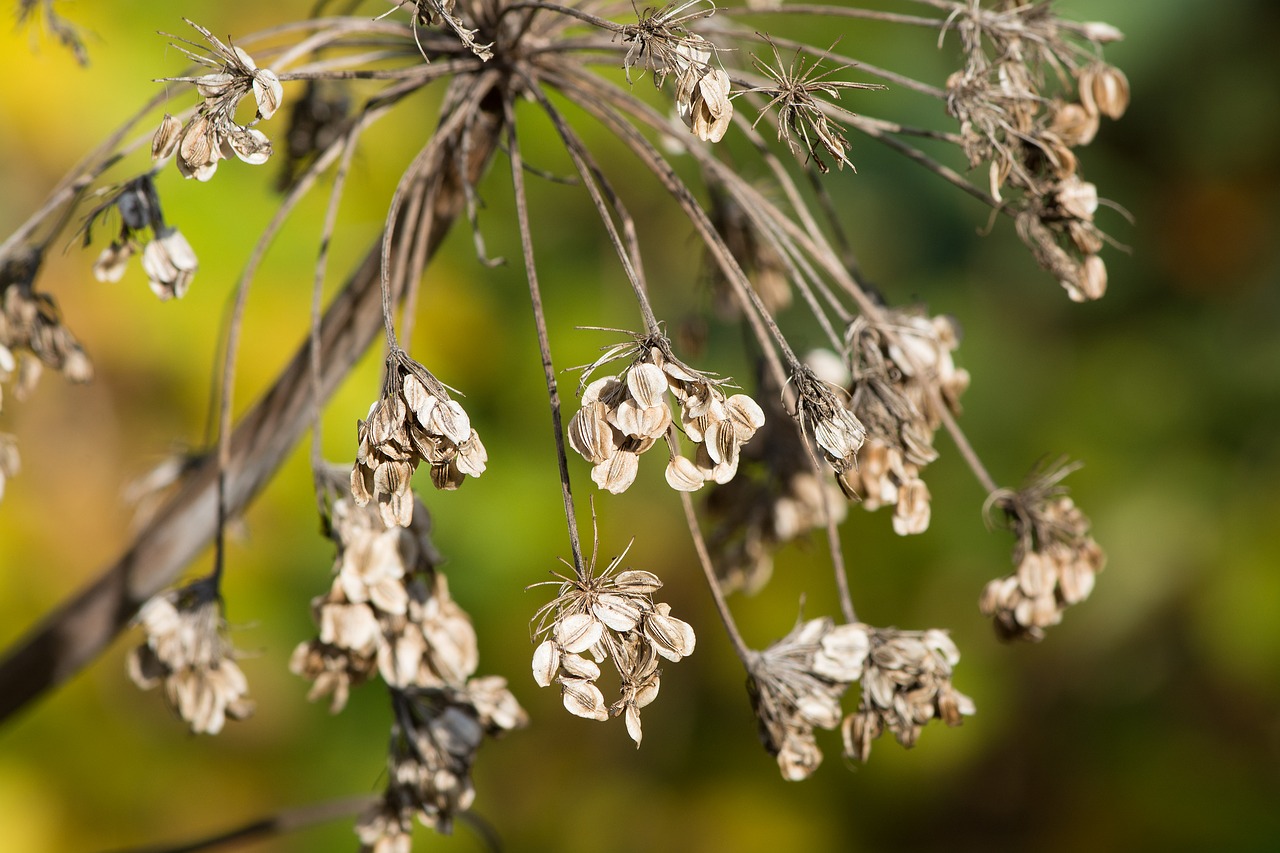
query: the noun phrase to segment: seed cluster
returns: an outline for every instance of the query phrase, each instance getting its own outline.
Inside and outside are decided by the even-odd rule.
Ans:
[[[1117,119],[1128,109],[1129,85],[1122,72],[1096,58],[1102,44],[1122,37],[1114,28],[1096,24],[1070,25],[1052,15],[1044,4],[1024,4],[1016,8],[982,8],[976,3],[956,8],[955,23],[965,49],[966,65],[947,80],[947,109],[961,124],[962,145],[973,167],[988,162],[992,195],[998,200],[1007,184],[1022,194],[1015,204],[1017,231],[1042,266],[1056,276],[1073,301],[1100,299],[1106,290],[1107,270],[1099,254],[1105,239],[1092,220],[1097,207],[1097,188],[1079,178],[1075,148],[1092,142],[1102,117]],[[1079,100],[1056,98],[1043,71],[1054,68],[1064,96],[1071,98],[1067,79]]]
[[[869,630],[870,647],[862,679],[862,692],[857,711],[846,718],[842,725],[845,756],[866,763],[873,742],[887,728],[903,747],[913,747],[924,725],[935,719],[956,727],[976,711],[971,698],[953,688],[951,681],[952,672],[960,657],[958,649],[945,631],[934,629],[921,632],[889,628]]]
[[[920,472],[938,456],[932,441],[940,425],[943,408],[959,411],[959,398],[970,383],[968,372],[955,366],[953,355],[959,340],[955,323],[946,316],[928,317],[910,310],[886,310],[882,321],[874,322],[860,316],[850,325],[846,338],[852,370],[851,408],[867,429],[868,438],[859,456],[858,469],[846,471],[841,484],[862,499],[863,507],[870,511],[883,506],[894,506],[893,528],[900,535],[922,533],[928,526],[930,518],[930,494]]]
[[[146,690],[163,685],[166,702],[189,726],[193,733],[218,734],[228,719],[244,719],[252,713],[253,703],[247,698],[248,682],[235,660],[235,651],[223,635],[225,627],[221,614],[221,602],[210,583],[198,582],[191,586],[155,596],[144,604],[136,617],[146,633],[146,641],[133,650],[127,660],[129,676],[141,688]]]
[[[151,172],[130,181],[90,214],[85,233],[86,245],[91,238],[93,220],[113,209],[119,214],[120,228],[110,244],[101,252],[93,268],[94,275],[100,282],[115,282],[121,279],[132,256],[141,250],[143,267],[153,292],[162,300],[182,297],[186,292],[198,268],[198,259],[190,244],[181,232],[165,222]]]
[[[389,784],[381,801],[362,817],[356,829],[366,850],[403,850],[415,816],[442,831],[448,831],[455,813],[468,809],[475,793],[468,772],[485,733],[494,736],[525,725],[527,717],[501,677],[473,677],[479,663],[476,635],[469,617],[450,596],[445,576],[436,569],[441,560],[430,539],[430,515],[419,502],[407,527],[387,522],[379,510],[340,494],[345,478],[333,471],[326,485],[339,495],[331,504],[328,530],[338,549],[330,591],[311,602],[320,636],[299,645],[291,658],[290,670],[313,681],[310,700],[331,694],[330,710],[335,713],[345,706],[350,688],[379,675],[391,690],[396,711],[389,753]]]
[[[718,382],[678,361],[671,353],[666,339],[645,339],[636,344],[613,349],[589,370],[626,352],[634,355],[632,362],[619,376],[601,378],[589,384],[582,395],[582,406],[568,424],[569,445],[593,465],[592,478],[599,487],[617,495],[629,488],[637,476],[639,456],[667,434],[674,418],[666,396],[669,391],[680,405],[679,424],[696,449],[693,460],[678,453],[674,445],[666,471],[667,484],[679,491],[695,491],[709,481],[727,483],[737,472],[741,446],[751,439],[764,422],[763,410],[746,394],[725,395]]]
[[[202,100],[194,116],[185,123],[167,114],[153,139],[152,152],[155,159],[163,162],[176,153],[178,169],[184,177],[207,181],[215,174],[219,161],[234,156],[249,164],[258,165],[265,163],[273,152],[268,136],[252,125],[275,114],[283,99],[283,88],[276,74],[269,69],[259,68],[251,57],[241,48],[223,43],[204,27],[187,21],[208,43],[209,54],[198,53],[174,46],[197,63],[218,69],[200,76],[164,78],[170,82],[188,82],[194,84]],[[256,104],[256,118],[245,126],[237,122],[236,115],[241,100],[251,93]]]
[[[599,576],[588,566],[580,577],[562,578],[557,598],[540,608],[536,633],[544,638],[534,651],[532,666],[534,680],[542,687],[559,684],[565,708],[575,716],[603,721],[611,716],[624,715],[629,736],[639,746],[642,737],[640,711],[657,697],[660,680],[659,660],[678,661],[694,652],[696,638],[691,625],[671,615],[670,605],[654,602],[652,596],[663,584],[654,573],[641,570],[616,571],[626,553],[621,554]],[[600,663],[612,661],[620,680],[619,698],[608,706],[596,682],[602,674]]]
[[[427,462],[433,484],[439,490],[457,489],[467,476],[480,477],[487,465],[487,452],[461,405],[451,399],[445,386],[420,364],[395,348],[387,357],[383,396],[371,406],[367,419],[358,422],[359,447],[351,475],[351,492],[360,507],[375,501],[386,525],[410,526],[414,504],[410,479],[420,463]]]
[[[1007,525],[1017,537],[1012,558],[1016,569],[1012,574],[989,582],[982,593],[979,606],[983,614],[993,619],[997,634],[1002,639],[1042,640],[1047,627],[1060,623],[1066,608],[1087,599],[1094,587],[1096,575],[1105,566],[1105,554],[1089,533],[1090,520],[1073,502],[1059,482],[1077,466],[1060,464],[1033,475],[1025,487],[1016,492],[1006,490],[995,493],[988,508],[1003,510]]]
[[[0,266],[0,411],[3,407],[3,385],[12,382],[18,400],[24,398],[35,386],[45,366],[53,367],[71,382],[89,382],[93,374],[92,364],[72,332],[63,324],[59,308],[51,295],[35,291],[32,282],[40,261],[38,252],[17,252],[14,258]]]

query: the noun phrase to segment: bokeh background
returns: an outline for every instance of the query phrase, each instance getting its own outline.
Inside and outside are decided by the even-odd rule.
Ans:
[[[447,382],[463,390],[491,453],[490,471],[455,494],[427,493],[455,598],[474,616],[485,672],[505,674],[534,724],[480,751],[477,810],[515,851],[1070,849],[1280,849],[1280,296],[1279,7],[1269,1],[1063,0],[1064,14],[1114,23],[1129,36],[1106,54],[1132,81],[1133,107],[1082,153],[1083,173],[1134,219],[1104,210],[1100,222],[1132,251],[1107,251],[1111,290],[1099,304],[1075,305],[1033,263],[1006,221],[990,229],[981,206],[865,139],[854,142],[859,173],[830,176],[866,271],[894,301],[921,300],[960,319],[966,333],[958,360],[973,373],[962,423],[997,479],[1013,485],[1042,454],[1066,453],[1087,462],[1069,481],[1111,560],[1094,593],[1038,646],[1000,645],[975,605],[984,582],[1008,570],[1008,537],[983,530],[980,490],[941,435],[942,458],[929,469],[935,512],[927,534],[902,541],[885,516],[853,509],[844,531],[859,615],[874,624],[949,628],[963,653],[954,681],[980,708],[960,729],[929,728],[912,752],[882,738],[865,767],[842,766],[836,734],[821,740],[828,760],[809,782],[785,784],[758,743],[739,668],[719,630],[656,462],[626,496],[600,502],[603,553],[616,554],[635,535],[628,563],[661,573],[676,611],[700,627],[697,654],[665,672],[660,700],[645,712],[645,747],[635,751],[621,726],[573,719],[528,677],[528,621],[547,591],[525,591],[567,554],[539,364],[519,265],[484,269],[461,230],[428,276],[412,351]],[[124,677],[124,656],[139,636],[128,632],[99,661],[0,729],[0,849],[33,853],[100,850],[203,835],[288,807],[381,789],[389,709],[380,687],[361,688],[339,717],[305,701],[306,684],[286,671],[291,648],[312,634],[308,601],[328,584],[332,549],[317,533],[304,445],[255,505],[231,551],[225,594],[258,712],[215,738],[189,736],[154,694],[141,694]],[[203,443],[219,318],[253,238],[272,212],[271,171],[228,163],[208,186],[162,177],[166,213],[196,244],[203,265],[188,297],[161,305],[135,266],[118,285],[97,284],[88,271],[97,250],[55,247],[43,278],[96,363],[98,380],[75,388],[48,374],[30,401],[6,400],[0,428],[19,436],[24,466],[0,504],[0,647],[8,647],[59,601],[89,581],[128,542],[131,513],[121,489],[171,451]],[[156,31],[181,32],[183,13],[220,33],[246,33],[290,16],[308,4],[61,3],[90,36],[87,71],[36,29],[0,32],[0,234],[16,228],[64,171],[183,62]],[[589,362],[604,337],[573,326],[634,326],[636,311],[580,192],[534,182],[535,228],[559,366]],[[251,294],[236,401],[245,407],[268,383],[304,334],[320,198],[279,241]],[[431,121],[428,98],[374,136],[358,158],[332,269],[348,267],[379,228],[392,183]],[[625,184],[648,241],[659,314],[676,325],[706,309],[695,245],[661,192],[637,182]],[[748,640],[760,648],[786,632],[797,615],[836,611],[824,557],[816,546],[787,548],[765,593],[734,602]],[[841,49],[940,82],[953,58],[925,33],[849,24]],[[326,414],[325,454],[346,461],[354,454],[354,424],[378,390],[377,352],[353,374]],[[492,254],[518,257],[501,157],[480,220]],[[246,845],[245,850],[354,850],[349,820]],[[712,326],[705,352],[690,361],[730,373],[746,369],[737,332]],[[872,115],[933,121],[893,93],[853,106]],[[420,850],[483,850],[479,835],[462,824],[451,839],[419,833]],[[535,121],[524,134],[530,160],[560,169],[564,160]],[[587,494],[586,466],[573,465],[579,497]]]

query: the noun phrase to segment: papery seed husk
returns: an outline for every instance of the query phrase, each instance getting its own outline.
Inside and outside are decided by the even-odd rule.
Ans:
[[[656,364],[644,363],[632,367],[626,374],[626,383],[632,397],[640,408],[651,408],[664,403],[664,396],[668,387],[667,376]]]
[[[257,106],[258,116],[263,119],[270,119],[278,109],[283,100],[283,89],[277,75],[269,69],[261,69],[254,74],[252,88]]]
[[[447,462],[431,462],[430,473],[433,485],[437,490],[450,491],[458,489],[465,480],[465,476],[458,467],[455,459]]]
[[[560,666],[567,676],[588,681],[594,681],[600,677],[601,673],[600,667],[594,662],[577,654],[565,654],[560,657]]]
[[[617,449],[613,441],[613,427],[605,420],[606,408],[602,403],[595,401],[582,407],[571,419],[567,430],[568,440],[571,448],[589,462],[596,465],[609,458]]]
[[[182,121],[167,113],[163,119],[153,138],[151,151],[153,160],[157,162],[168,160],[176,152],[181,139]]]
[[[644,621],[644,633],[653,643],[659,654],[673,662],[689,655],[694,651],[696,639],[693,629],[689,624],[661,611],[670,609],[664,605],[659,605],[657,610],[648,613]]]
[[[625,723],[628,734],[639,749],[642,738],[642,729],[640,715],[638,707],[632,703],[627,703],[624,713]]]
[[[595,685],[585,680],[573,679],[562,679],[563,702],[565,707],[570,713],[583,718],[604,721],[608,719],[608,714],[602,693]]]
[[[590,648],[599,641],[603,634],[604,626],[599,620],[587,613],[574,613],[563,616],[555,623],[554,632],[556,641],[564,652],[579,654]]]
[[[752,438],[758,429],[764,425],[765,417],[762,408],[749,396],[742,394],[735,394],[727,399],[725,405],[726,418],[733,424],[736,435],[739,442],[745,442]]]
[[[436,406],[432,413],[428,429],[438,434],[448,438],[456,444],[460,444],[468,438],[471,432],[469,418],[459,403],[453,400],[447,400]]]
[[[634,482],[638,472],[638,454],[621,450],[609,458],[594,466],[592,473],[592,479],[600,488],[605,489],[614,494],[619,494],[623,492]]]
[[[222,72],[203,75],[196,79],[195,84],[198,94],[206,100],[216,99],[226,93],[235,83],[237,78],[229,73]]]
[[[478,477],[486,470],[488,456],[487,451],[475,430],[472,429],[469,438],[458,447],[458,452],[455,463],[462,474]]]
[[[655,573],[643,570],[624,570],[613,577],[613,587],[620,592],[632,595],[642,595],[654,593],[663,586],[662,582]]]
[[[587,385],[582,396],[581,403],[584,408],[595,402],[601,402],[608,406],[615,406],[620,402],[619,395],[624,392],[626,386],[615,377],[602,377]]]
[[[631,597],[613,593],[600,593],[592,607],[592,614],[608,627],[619,632],[634,630],[644,611],[639,602]]]
[[[677,455],[671,458],[666,469],[666,481],[674,489],[678,491],[691,492],[701,489],[705,482],[703,475],[694,462],[683,456]]]
[[[235,132],[225,135],[222,140],[224,148],[222,153],[224,160],[232,154],[242,161],[251,165],[260,165],[266,163],[273,152],[272,144],[266,135],[259,130],[251,128],[241,132]]]

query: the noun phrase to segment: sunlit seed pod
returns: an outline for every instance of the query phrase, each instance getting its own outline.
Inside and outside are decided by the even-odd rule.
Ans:
[[[671,412],[665,402],[659,398],[659,404],[648,407],[640,407],[638,400],[626,399],[615,409],[607,414],[607,420],[625,435],[638,438],[660,437],[671,423]]]
[[[266,135],[257,129],[251,128],[241,132],[234,132],[224,136],[222,142],[224,147],[223,154],[224,160],[232,154],[242,161],[251,165],[260,165],[266,163],[273,152],[272,144]]]
[[[602,693],[595,685],[586,680],[561,678],[564,706],[570,713],[583,718],[604,721],[609,718]]]
[[[615,593],[600,593],[591,607],[592,614],[609,628],[615,631],[622,632],[633,630],[639,622],[645,611],[640,605],[640,599]]]
[[[683,456],[676,455],[671,458],[666,469],[666,482],[674,489],[678,491],[691,492],[701,489],[705,482],[702,473],[694,462]]]
[[[1065,213],[1075,218],[1091,222],[1098,207],[1098,196],[1096,186],[1074,176],[1060,183],[1054,194],[1055,200]]]
[[[645,595],[654,593],[663,586],[662,581],[652,572],[641,570],[626,570],[616,574],[613,578],[612,587],[620,592],[629,595]]]
[[[1053,113],[1049,128],[1056,135],[1067,145],[1072,147],[1087,145],[1093,141],[1100,126],[1098,114],[1087,109],[1083,104],[1075,103],[1058,104]]]
[[[662,404],[668,387],[667,375],[657,365],[644,363],[632,367],[626,374],[626,383],[631,396],[640,408],[650,408]]]
[[[693,653],[697,641],[692,627],[687,623],[670,615],[670,607],[665,604],[660,604],[644,618],[643,633],[654,645],[658,653],[669,660],[676,661]]]
[[[625,724],[628,735],[639,748],[642,740],[642,728],[639,710],[637,706],[630,703],[626,705],[624,713]]]
[[[565,653],[579,654],[590,648],[599,641],[603,633],[604,625],[589,613],[572,613],[564,616],[556,622],[554,628],[555,640]]]
[[[602,402],[607,408],[616,407],[627,394],[627,386],[615,377],[603,377],[592,382],[585,388],[580,402],[584,408],[595,402]]]
[[[458,452],[455,462],[460,472],[468,476],[479,477],[486,469],[488,456],[487,452],[476,431],[472,428],[469,438],[458,447]]]
[[[745,442],[752,438],[758,429],[764,425],[765,417],[762,408],[750,397],[744,394],[735,394],[727,399],[724,406],[727,420],[732,423],[738,442]]]
[[[201,76],[194,82],[199,95],[206,100],[216,99],[227,93],[236,83],[237,77],[229,73],[219,72]]]
[[[151,152],[153,160],[157,162],[167,161],[177,150],[181,137],[182,121],[172,115],[166,114],[163,119],[153,138]]]
[[[569,677],[593,681],[599,678],[601,674],[601,670],[598,664],[576,653],[562,654],[559,659],[560,669]]]
[[[582,407],[571,419],[567,429],[568,440],[571,448],[594,466],[605,461],[618,450],[614,440],[615,429],[606,421],[606,408],[603,403],[596,401]]]
[[[435,399],[427,390],[421,381],[411,373],[406,373],[401,380],[400,392],[408,409],[416,414],[421,409],[427,409],[428,418],[430,413],[430,408]]]
[[[899,535],[909,535],[923,533],[928,527],[931,513],[930,496],[927,486],[923,480],[916,478],[907,481],[900,488],[893,521],[894,530]]]
[[[634,482],[638,472],[638,454],[624,450],[620,450],[610,457],[594,466],[591,475],[594,482],[601,488],[613,494],[621,494]]]
[[[454,443],[459,444],[467,440],[471,433],[471,427],[468,415],[455,400],[444,400],[435,407],[431,417],[430,429],[440,435],[444,436]]]
[[[1052,591],[1057,581],[1057,569],[1052,560],[1034,550],[1029,550],[1023,557],[1017,568],[1018,585],[1023,594],[1029,597],[1036,597]]]
[[[278,109],[283,99],[283,87],[276,74],[268,69],[261,69],[254,74],[252,88],[257,106],[258,116],[262,119],[270,119]]]

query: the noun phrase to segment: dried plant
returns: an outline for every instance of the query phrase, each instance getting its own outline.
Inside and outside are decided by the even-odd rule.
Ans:
[[[695,652],[695,626],[672,615],[657,573],[623,566],[626,550],[603,567],[581,545],[573,480],[619,496],[637,480],[642,454],[664,442],[667,483],[678,493],[706,585],[745,673],[762,740],[787,780],[809,777],[823,757],[814,730],[842,728],[845,756],[863,762],[885,728],[908,748],[931,719],[957,726],[976,704],[951,684],[960,653],[945,632],[871,628],[855,616],[839,531],[849,502],[894,507],[893,530],[906,536],[929,527],[932,497],[923,477],[943,428],[1016,538],[1014,574],[988,584],[980,605],[1003,637],[1038,638],[1090,592],[1103,555],[1061,484],[1065,465],[1043,472],[1018,492],[998,488],[955,420],[970,374],[958,364],[958,321],[891,300],[866,283],[822,176],[853,163],[866,140],[886,145],[1014,221],[1014,230],[1075,301],[1102,297],[1106,284],[1098,189],[1083,179],[1078,151],[1129,103],[1126,78],[1101,53],[1120,34],[1104,24],[1064,21],[1048,0],[900,0],[922,15],[840,6],[719,8],[709,0],[642,9],[590,0],[571,6],[543,0],[391,0],[224,38],[189,20],[194,37],[166,36],[193,65],[159,78],[166,90],[87,158],[0,248],[0,383],[28,393],[43,365],[87,382],[90,362],[37,283],[44,253],[79,217],[86,246],[112,231],[89,268],[102,281],[122,280],[135,253],[156,296],[180,301],[198,272],[197,249],[161,212],[161,195],[177,176],[207,183],[227,169],[282,160],[280,206],[237,281],[220,374],[216,443],[164,481],[176,484],[138,532],[134,550],[166,536],[181,542],[136,571],[120,619],[80,634],[56,669],[65,674],[94,656],[135,612],[148,636],[129,664],[140,686],[164,685],[167,701],[195,731],[213,733],[248,712],[247,685],[223,632],[224,531],[310,425],[317,503],[338,555],[329,589],[310,603],[319,634],[298,646],[289,665],[339,712],[356,686],[381,679],[393,707],[386,793],[358,821],[362,850],[407,851],[414,815],[443,833],[472,806],[471,766],[483,737],[523,727],[528,719],[500,677],[476,677],[479,644],[469,617],[450,594],[412,476],[424,462],[435,489],[449,491],[486,470],[489,454],[453,391],[405,350],[425,270],[452,224],[465,212],[486,265],[479,213],[487,168],[504,151],[516,207],[511,229],[519,238],[556,442],[559,492],[567,522],[569,573],[555,576],[555,597],[533,615],[533,680],[558,687],[570,714],[599,721],[618,715],[639,747],[642,709],[657,697],[662,664]],[[635,297],[639,328],[582,371],[577,412],[564,421],[531,220],[523,141],[533,120],[551,129],[617,260],[617,279]],[[633,218],[621,174],[636,171],[669,194],[699,242],[687,267],[706,259],[721,314],[747,331],[758,391],[735,391],[729,380],[680,360],[653,304],[644,262],[648,223]],[[310,337],[260,405],[233,424],[232,399],[247,293],[268,246],[302,198],[330,186],[315,268]],[[363,139],[416,91],[438,90],[439,115],[395,185],[379,241],[326,312],[320,298],[350,167]],[[817,532],[828,546],[841,615],[799,621],[786,637],[757,652],[742,638],[726,595],[766,587],[775,549]],[[913,27],[956,59],[957,71],[932,84],[889,69],[786,37],[792,22],[818,16],[868,27]],[[386,333],[384,378],[357,430],[349,478],[319,457],[320,414],[328,396],[381,329]],[[784,308],[801,305],[827,348],[799,358],[783,328]],[[932,100],[939,126],[915,128],[888,118],[905,97]],[[21,706],[49,682],[16,682],[0,667],[5,710]],[[214,568],[197,581],[174,588],[182,568],[212,539]],[[0,435],[0,484],[17,473],[17,439]],[[603,129],[630,159],[605,158],[583,125]],[[605,662],[617,671],[618,699],[608,703],[598,684]],[[706,490],[705,514],[718,522],[708,542],[690,492]],[[841,699],[857,684],[856,710],[842,717]],[[50,3],[22,2],[23,15],[52,12]],[[134,127],[153,117],[159,129],[131,138]],[[148,141],[152,161],[127,171]],[[657,92],[636,90],[647,74]]]

